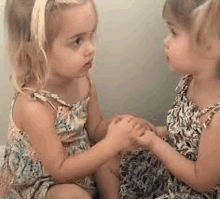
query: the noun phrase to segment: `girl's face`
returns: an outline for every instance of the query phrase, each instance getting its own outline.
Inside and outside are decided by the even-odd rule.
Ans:
[[[199,68],[198,67],[201,63],[200,57],[196,52],[191,42],[189,31],[180,26],[172,17],[171,20],[167,19],[167,24],[170,31],[169,35],[165,38],[164,42],[165,54],[166,61],[172,73],[183,75],[188,74],[192,74],[196,73]]]
[[[79,78],[83,77],[88,74],[89,69],[91,69],[93,62],[95,51],[95,45],[96,20],[96,15],[92,6],[90,2],[82,5],[76,6],[71,6],[67,9],[60,12],[59,16],[59,23],[60,27],[58,35],[52,44],[48,57],[48,63],[51,70],[51,74],[54,78],[54,76],[65,79]]]

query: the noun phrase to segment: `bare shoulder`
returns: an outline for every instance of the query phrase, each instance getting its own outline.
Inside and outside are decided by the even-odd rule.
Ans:
[[[54,120],[55,116],[55,113],[48,104],[47,102],[42,102],[41,100],[37,100],[33,101],[29,99],[28,100],[27,94],[23,93],[19,94],[14,104],[13,111],[12,113],[13,119],[16,125],[20,130],[25,131],[27,130],[26,127],[27,122],[31,119],[35,120],[39,120],[41,118],[46,118],[48,119],[44,121],[52,120],[50,119]]]
[[[201,139],[201,141],[200,141],[203,146],[211,147],[213,149],[215,146],[215,144],[218,149],[219,147],[219,153],[220,151],[219,144],[218,144],[220,141],[220,111],[219,111],[214,114],[214,115],[206,128],[204,128],[204,125],[203,125],[202,129],[203,128]],[[208,120],[208,116],[207,116],[201,120],[201,124],[204,124],[207,120]]]
[[[46,170],[48,170],[52,176],[56,179],[60,177],[59,174],[59,168],[66,156],[66,154],[55,126],[55,119],[56,115],[54,111],[47,102],[39,100],[31,101],[33,100],[28,99],[26,94],[19,94],[14,107],[14,120],[18,121],[21,126],[23,131],[29,135],[29,141],[35,150],[38,157],[42,162]],[[57,164],[50,164],[55,162]]]
[[[197,168],[198,172],[202,177],[201,182],[205,181],[207,185],[206,186],[210,189],[214,187],[220,179],[220,149],[219,145],[220,141],[220,112],[217,112],[213,117],[210,123],[206,129],[203,129],[199,145],[198,156],[198,164]]]
[[[216,137],[218,135],[220,136],[220,111],[217,111],[213,116],[206,129],[204,130],[207,132],[209,132],[209,134],[213,134],[214,135],[215,133]],[[203,129],[204,127],[203,123],[204,125],[208,120],[210,116],[210,113],[207,114],[203,117],[201,118],[200,123],[201,125],[202,123]]]

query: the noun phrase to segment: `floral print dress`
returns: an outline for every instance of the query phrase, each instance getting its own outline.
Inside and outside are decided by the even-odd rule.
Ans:
[[[161,162],[147,150],[138,149],[133,151],[129,155],[125,155],[121,160],[120,171],[121,184],[120,185],[120,198],[123,199],[215,199],[220,198],[220,185],[216,186],[211,193],[199,193],[193,190],[183,182],[179,180],[167,170],[166,170]],[[167,120],[167,130],[171,133],[165,137],[165,141],[168,143],[180,153],[190,160],[195,161],[197,160],[199,141],[202,131],[202,129],[199,123],[199,118],[204,114],[209,113],[209,117],[203,125],[205,129],[210,123],[212,118],[217,111],[220,110],[220,102],[203,110],[199,110],[199,107],[189,100],[186,95],[189,83],[192,79],[192,75],[187,75],[182,78],[176,90],[178,92],[172,108],[168,111]]]
[[[46,194],[50,186],[55,185],[54,180],[44,168],[41,161],[37,157],[34,149],[29,141],[29,137],[28,133],[22,131],[15,126],[12,117],[12,112],[11,110],[8,136],[8,140],[6,146],[3,165],[1,169],[0,177],[0,192],[4,193],[4,197],[10,199],[45,199]],[[48,103],[57,113],[57,116],[54,123],[61,141],[69,156],[72,156],[90,148],[90,143],[87,132],[84,126],[87,119],[87,109],[90,98],[80,101],[76,104],[68,104],[57,96],[58,95],[43,91],[39,92],[35,91],[28,96],[33,100],[41,100]],[[96,191],[94,177],[91,175],[77,181],[76,184],[89,192],[94,196]],[[59,102],[58,110],[53,105],[50,99],[53,99]],[[14,97],[12,104],[12,108],[16,99]]]

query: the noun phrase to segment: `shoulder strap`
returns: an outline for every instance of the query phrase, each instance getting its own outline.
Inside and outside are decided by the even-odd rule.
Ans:
[[[188,87],[190,80],[191,82],[192,76],[193,75],[187,75],[183,76],[180,80],[178,85],[175,90],[176,90],[176,92],[180,93],[186,91]]]
[[[217,103],[217,104],[209,106],[209,107],[204,109],[200,112],[198,116],[199,118],[210,111],[211,111],[209,117],[208,115],[208,119],[203,123],[203,127],[206,129],[210,123],[215,113],[219,111],[220,109],[220,102]]]
[[[27,90],[32,92],[28,93],[28,99],[29,99],[33,101],[38,100],[36,99],[40,99],[40,100],[48,103],[52,108],[53,109],[57,112],[57,108],[53,105],[53,103],[47,98],[52,96],[51,95],[49,96],[43,91],[42,92],[34,90],[35,89],[27,88],[23,88],[23,90]],[[49,95],[49,92],[48,93]]]

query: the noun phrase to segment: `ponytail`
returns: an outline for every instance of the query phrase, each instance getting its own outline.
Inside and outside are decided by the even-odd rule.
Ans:
[[[35,72],[32,77],[36,80],[38,86],[39,85],[42,87],[44,85],[47,78],[49,68],[45,67],[47,63],[47,56],[45,51],[46,37],[46,29],[45,25],[46,11],[46,7],[48,0],[36,0],[33,8],[31,20],[31,43],[34,44],[36,53],[37,54],[37,58],[41,60],[41,62],[37,63],[37,62],[33,64],[35,67],[34,72]]]
[[[43,47],[44,40],[46,39],[45,28],[45,19],[46,5],[48,0],[36,0],[33,8],[31,24],[31,40],[35,42],[41,47]]]

